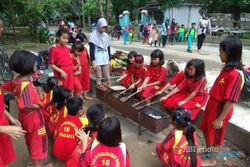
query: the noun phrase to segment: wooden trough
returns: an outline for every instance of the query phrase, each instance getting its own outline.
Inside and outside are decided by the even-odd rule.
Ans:
[[[96,90],[96,94],[97,98],[110,106],[114,109],[119,112],[123,115],[129,118],[135,122],[138,123],[138,132],[140,136],[143,131],[145,130],[141,127],[143,127],[148,130],[156,134],[160,132],[168,127],[170,123],[170,117],[167,113],[163,112],[156,108],[148,106],[138,110],[130,105],[135,104],[133,103],[139,102],[134,98],[127,99],[129,100],[125,102],[120,101],[119,98],[114,97],[114,96],[117,92],[109,88],[106,90],[97,87]]]

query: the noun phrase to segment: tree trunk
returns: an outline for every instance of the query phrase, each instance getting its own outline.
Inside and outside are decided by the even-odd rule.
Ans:
[[[240,7],[238,6],[234,6],[233,14],[234,18],[234,25],[233,25],[235,29],[236,27],[240,28]]]
[[[12,1],[10,0],[9,1],[9,5],[11,12],[11,21],[12,23],[11,24],[13,29],[13,33],[14,37],[15,45],[17,45],[16,34],[15,29],[15,25],[16,21],[15,23],[15,17],[12,5]]]
[[[88,25],[90,29],[91,27],[91,15],[89,15],[88,18]]]
[[[99,13],[100,17],[104,17],[102,5],[102,0],[96,0],[98,8],[99,8]]]
[[[83,9],[84,3],[84,2],[85,1],[81,0],[82,6],[81,10],[82,8],[81,13],[82,11],[82,25],[85,30],[86,25],[85,22],[85,14]]]
[[[110,14],[111,10],[110,12],[110,6],[111,2],[110,1],[112,0],[106,0],[106,18],[108,25],[110,23],[111,13]]]

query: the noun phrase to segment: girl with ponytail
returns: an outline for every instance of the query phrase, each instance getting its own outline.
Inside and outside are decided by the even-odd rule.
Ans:
[[[169,135],[164,139],[162,143],[158,143],[156,146],[156,150],[158,158],[162,161],[165,166],[171,167],[175,167],[179,166],[184,167],[197,167],[201,166],[201,161],[197,151],[198,138],[195,133],[195,129],[191,122],[191,119],[190,112],[185,111],[183,108],[177,108],[172,114],[172,122],[174,129],[170,131]]]

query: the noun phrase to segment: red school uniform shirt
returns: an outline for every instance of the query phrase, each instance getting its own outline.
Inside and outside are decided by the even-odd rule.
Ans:
[[[238,102],[238,99],[242,88],[244,84],[242,75],[241,74],[237,69],[233,68],[234,69],[223,69],[217,78],[215,82],[210,91],[210,96],[217,100],[221,102],[225,102],[225,101],[229,100],[233,102]]]
[[[131,76],[132,74],[134,78],[134,82],[135,82],[140,79],[142,79],[143,80],[145,76],[145,74],[147,70],[144,64],[142,64],[138,69],[134,63],[131,67],[130,72],[131,70]]]
[[[145,73],[145,77],[149,77],[150,79],[148,83],[152,83],[158,81],[160,81],[161,82],[159,86],[161,86],[165,84],[166,84],[167,80],[167,75],[166,71],[164,67],[154,67],[150,65],[147,70],[146,75]]]
[[[0,133],[0,167],[5,166],[9,164],[14,161],[15,161],[16,157],[15,152],[11,138],[9,135],[2,133]],[[9,125],[9,121],[5,115],[4,114],[5,105],[4,102],[4,94],[0,87],[0,125],[8,126]]]
[[[189,153],[191,149],[197,149],[198,142],[198,138],[196,134],[194,132],[194,138],[195,146],[191,148],[188,144],[186,137],[181,130],[176,130],[174,128],[164,140],[163,142],[156,145],[156,149],[158,157],[166,166],[177,167],[179,166],[184,167],[189,167],[191,159],[190,158]],[[201,160],[199,155],[197,152],[197,162],[196,167],[200,167],[201,165]]]
[[[53,70],[54,74],[54,76],[59,78],[63,85],[64,86],[72,91],[74,86],[72,81],[73,79],[73,65],[72,60],[70,56],[70,49],[66,46],[62,46],[58,44],[56,44],[56,46],[51,48],[50,50],[51,54],[49,59],[49,63],[52,65],[55,65],[62,69],[67,75],[67,77],[66,79],[61,77],[60,73],[56,72],[58,71]]]
[[[77,130],[87,126],[88,124],[88,119],[86,118],[75,116],[68,116],[62,120],[60,124],[58,124],[57,129],[56,127],[54,142],[52,150],[53,150],[53,155],[58,159],[64,161],[68,160],[75,149],[77,145],[78,139],[76,135],[76,133],[79,131]]]
[[[169,83],[171,84],[169,85],[176,85],[176,86],[178,85],[184,80],[185,76],[184,71],[181,71],[179,72],[174,76],[172,78]]]
[[[192,78],[189,78],[185,77],[185,79],[176,87],[179,89],[186,92],[191,93],[195,91],[196,92],[199,94],[205,94],[209,93],[207,91],[207,81],[205,77],[203,77],[200,79],[196,81]]]
[[[130,167],[130,161],[129,156],[127,151],[126,146],[124,143],[120,143],[120,145],[115,147],[109,147],[102,144],[96,139],[95,139],[90,147],[86,150],[84,158],[81,162],[81,166],[86,167],[98,167],[102,166],[117,167]]]
[[[50,133],[51,136],[54,136],[54,133],[58,124],[67,116],[68,112],[66,106],[65,106],[60,109],[56,109],[55,104],[51,104],[52,110],[53,110],[48,122],[48,129]]]

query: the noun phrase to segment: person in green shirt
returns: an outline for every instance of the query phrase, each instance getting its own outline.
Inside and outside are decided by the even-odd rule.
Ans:
[[[191,26],[192,26],[188,31],[186,35],[188,42],[188,47],[187,52],[192,53],[192,45],[193,41],[196,37],[197,36],[196,23],[192,23]]]
[[[180,28],[178,30],[178,42],[183,42],[184,41],[185,29],[184,24],[182,24]]]

